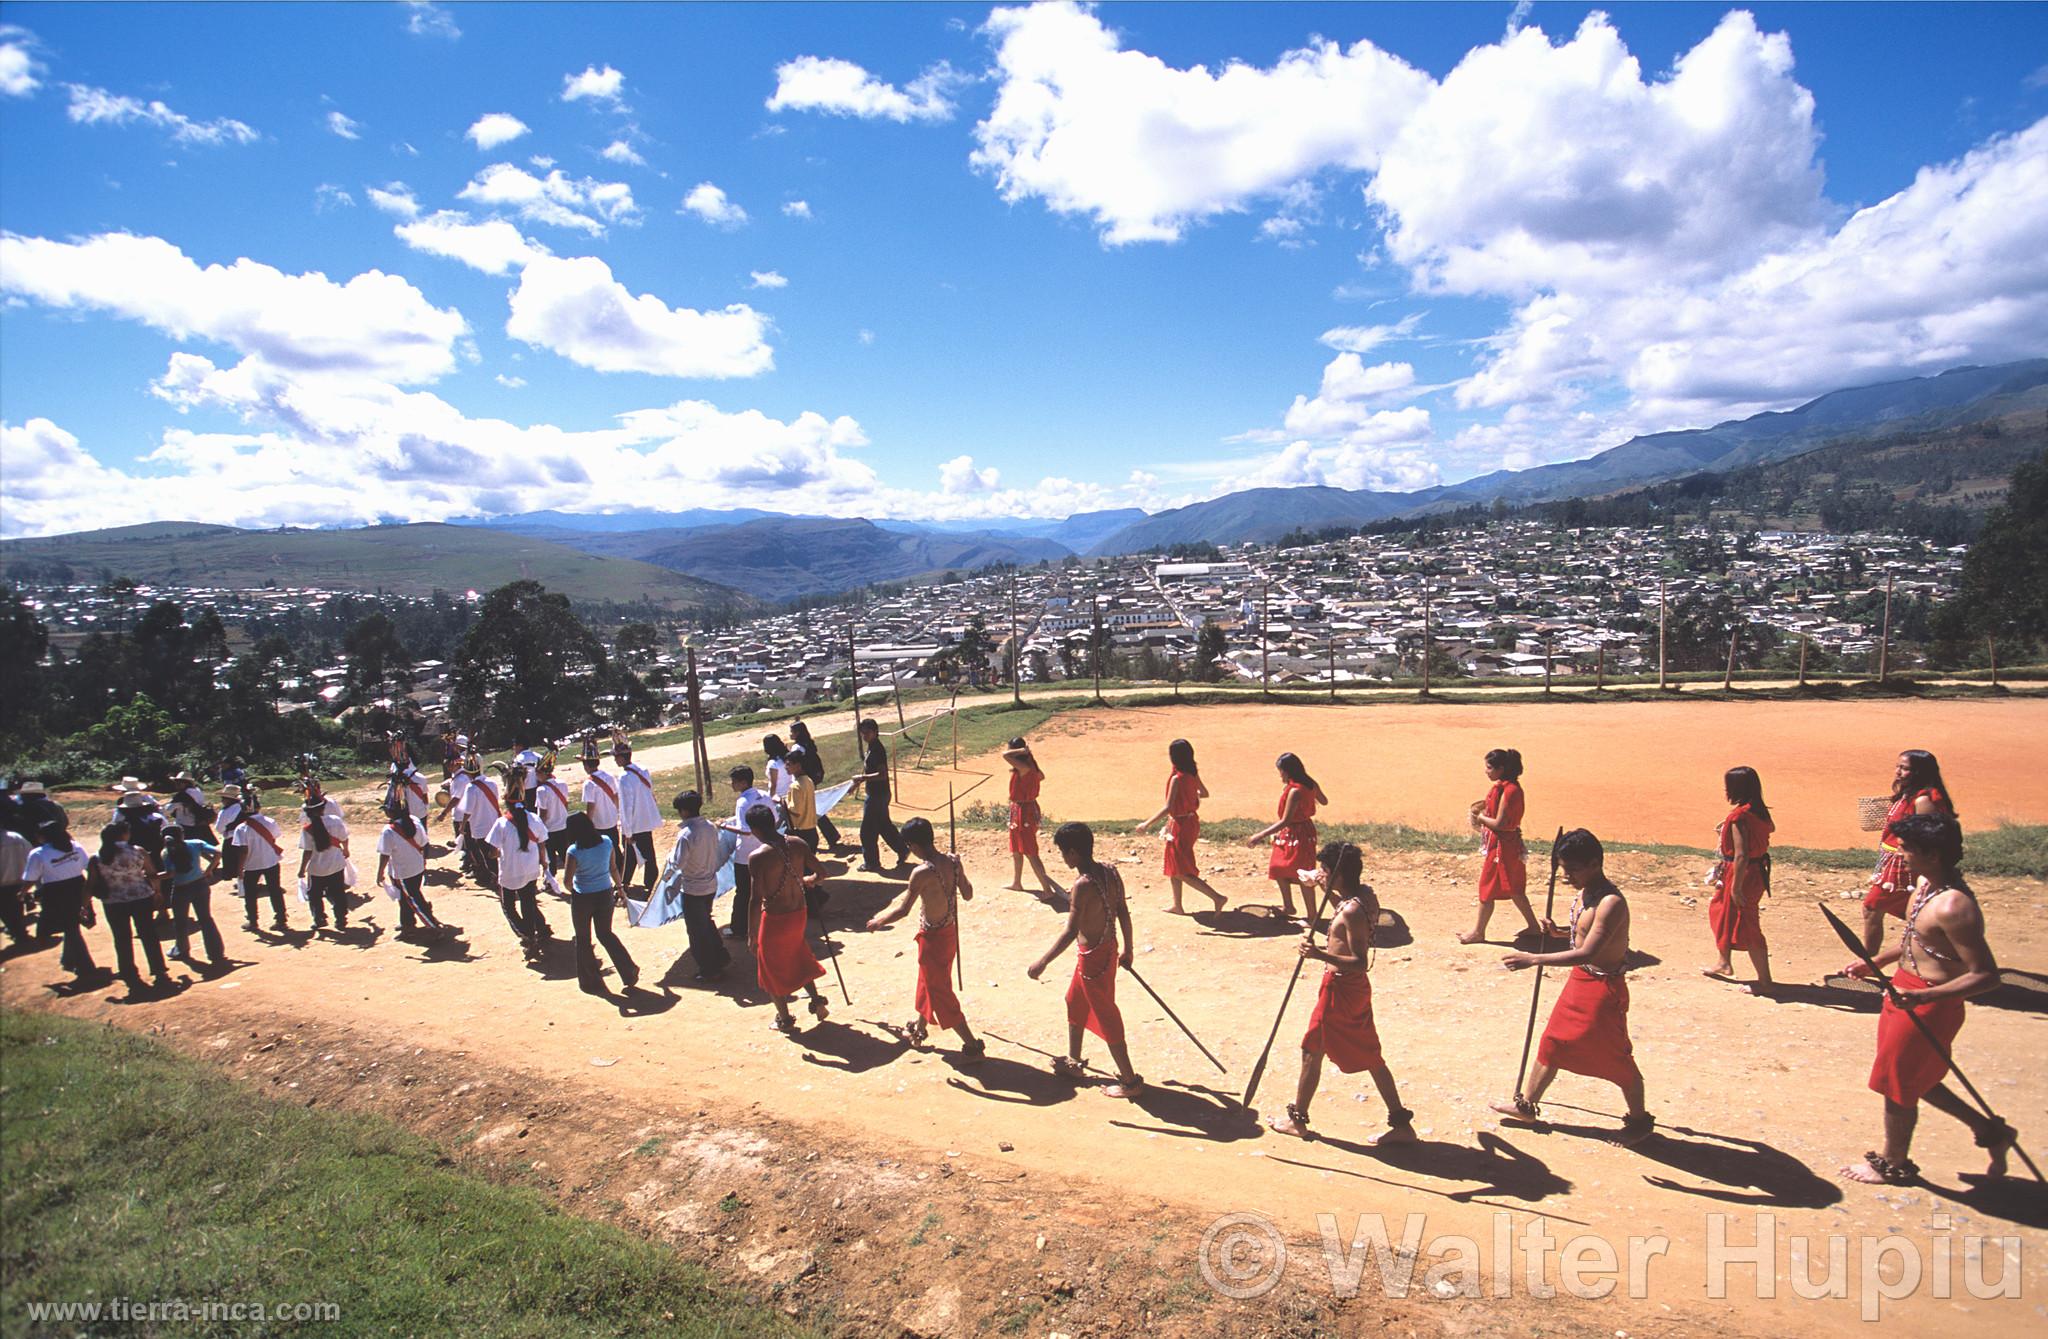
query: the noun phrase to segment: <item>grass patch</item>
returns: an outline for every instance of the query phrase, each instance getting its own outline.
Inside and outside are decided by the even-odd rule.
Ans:
[[[448,1168],[433,1146],[379,1117],[311,1110],[271,1101],[149,1039],[109,1026],[12,1009],[0,1012],[0,1209],[8,1232],[0,1260],[0,1336],[64,1333],[469,1334],[494,1336],[807,1334],[788,1320],[716,1290],[709,1275],[668,1250],[613,1227],[574,1218],[539,1191],[498,1185]],[[103,1301],[114,1298],[256,1303],[272,1308],[331,1304],[327,1317],[263,1323],[146,1324],[31,1317],[30,1305]]]

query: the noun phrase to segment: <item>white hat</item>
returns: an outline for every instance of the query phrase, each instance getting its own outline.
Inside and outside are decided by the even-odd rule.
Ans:
[[[112,789],[119,793],[138,792],[145,792],[149,789],[140,779],[131,776],[121,778]]]
[[[150,807],[156,802],[146,791],[138,790],[124,792],[116,805],[116,809],[137,809]]]
[[[455,735],[455,743],[459,746],[467,746],[469,742],[468,736],[461,734]]]

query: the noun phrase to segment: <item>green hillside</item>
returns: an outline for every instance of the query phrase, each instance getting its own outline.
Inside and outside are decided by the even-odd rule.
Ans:
[[[714,583],[632,559],[595,556],[550,541],[493,530],[437,524],[390,525],[359,529],[254,531],[198,524],[159,523],[0,543],[0,577],[19,583],[93,582],[106,572],[147,584],[197,588],[311,587],[408,595],[490,589],[516,579],[532,579],[579,602],[650,603],[680,613],[715,605],[749,606],[748,597]]]

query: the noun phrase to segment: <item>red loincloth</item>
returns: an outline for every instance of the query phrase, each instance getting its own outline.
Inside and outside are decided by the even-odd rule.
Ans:
[[[1114,1046],[1124,1041],[1124,1025],[1114,996],[1119,956],[1115,934],[1109,934],[1093,948],[1077,952],[1075,972],[1066,995],[1070,1025],[1084,1027]]]
[[[1185,879],[1199,877],[1195,848],[1201,827],[1198,815],[1190,813],[1184,816],[1168,816],[1163,864],[1164,877]]]
[[[1290,797],[1298,793],[1295,819],[1273,835],[1268,877],[1275,881],[1298,882],[1305,873],[1316,868],[1317,828],[1311,820],[1316,808],[1314,793],[1291,782],[1284,787],[1277,816],[1285,817],[1288,812]]]
[[[946,926],[921,930],[916,937],[918,948],[918,973],[915,999],[919,1016],[927,1022],[943,1028],[954,1029],[964,1026],[965,1018],[953,985],[953,967],[958,949],[958,922]]]
[[[1547,1024],[1537,1052],[1538,1063],[1623,1085],[1640,1080],[1640,1072],[1633,1059],[1627,1025],[1629,994],[1625,977],[1596,977],[1575,966],[1568,976]]]
[[[824,970],[811,951],[805,935],[807,914],[802,904],[791,912],[779,913],[768,912],[764,901],[756,912],[752,947],[757,961],[757,978],[761,988],[774,998],[786,998],[794,995],[808,983],[824,975]]]
[[[1881,1009],[1875,1060],[1867,1086],[1890,1101],[1907,1107],[1916,1103],[1946,1075],[1951,1067],[1947,1055],[1965,1019],[1965,1000],[1953,999],[1916,1006],[1915,1013],[1943,1044],[1938,1051],[1887,994]],[[1921,990],[1931,984],[1901,966],[1891,980],[1897,990]]]
[[[1481,902],[1501,901],[1526,896],[1526,850],[1519,830],[1525,803],[1522,790],[1517,783],[1502,781],[1490,789],[1484,812],[1490,817],[1502,818],[1507,831],[1498,834],[1485,828],[1478,897]]]
[[[1377,1068],[1384,1062],[1372,1014],[1370,981],[1364,972],[1346,975],[1329,968],[1324,975],[1310,1023],[1301,1045],[1304,1052],[1325,1055],[1340,1072],[1349,1074]]]

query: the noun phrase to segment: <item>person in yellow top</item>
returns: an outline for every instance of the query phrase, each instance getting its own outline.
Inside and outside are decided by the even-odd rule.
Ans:
[[[819,849],[817,798],[815,782],[802,770],[791,768],[788,788],[781,800],[785,812],[789,834],[799,838],[813,853]]]

